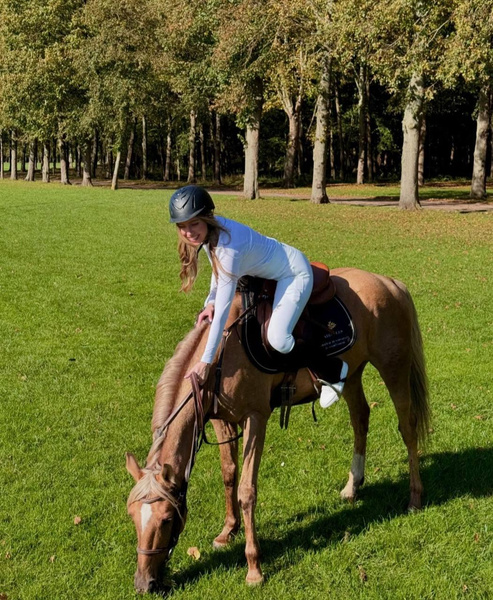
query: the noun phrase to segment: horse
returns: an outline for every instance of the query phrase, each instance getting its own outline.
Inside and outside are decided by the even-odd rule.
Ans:
[[[248,567],[246,581],[250,586],[263,582],[255,520],[258,472],[265,440],[267,422],[272,413],[271,395],[283,378],[283,374],[269,374],[258,371],[249,360],[237,334],[225,338],[220,385],[214,394],[214,364],[204,389],[202,405],[190,391],[191,381],[183,376],[201,356],[207,339],[208,323],[196,327],[179,343],[173,356],[166,365],[157,385],[152,421],[153,440],[144,469],[140,467],[134,455],[126,453],[126,468],[136,481],[127,501],[127,509],[135,524],[137,535],[137,568],[134,581],[136,590],[143,592],[159,589],[159,577],[185,525],[187,516],[186,495],[188,480],[198,446],[198,430],[210,418],[219,442],[229,442],[219,445],[226,500],[226,514],[223,529],[213,541],[213,547],[220,548],[231,542],[240,527],[240,508],[243,515],[245,535],[245,554]],[[430,414],[423,344],[414,302],[405,285],[398,280],[352,268],[339,268],[332,271],[338,295],[351,313],[356,331],[356,341],[352,347],[340,357],[348,363],[349,370],[343,394],[348,406],[354,435],[353,455],[348,480],[340,495],[344,500],[353,501],[364,481],[366,448],[370,409],[362,386],[362,375],[367,363],[371,363],[379,372],[388,390],[398,416],[399,430],[408,452],[410,479],[409,510],[420,509],[423,488],[419,472],[418,442],[425,438],[428,431]],[[301,369],[296,375],[293,405],[309,402],[318,397],[308,369]],[[241,298],[238,292],[233,301],[225,332],[242,314]],[[243,470],[238,484],[238,425],[243,433]]]

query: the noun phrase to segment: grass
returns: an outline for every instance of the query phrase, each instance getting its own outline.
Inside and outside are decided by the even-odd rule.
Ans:
[[[218,194],[215,198],[218,211],[301,248],[311,257],[335,266],[351,265],[397,277],[406,282],[416,302],[426,347],[434,428],[422,457],[425,509],[407,515],[408,479],[405,448],[398,434],[393,406],[376,372],[369,368],[365,378],[367,396],[372,404],[366,484],[354,506],[339,501],[351,459],[352,435],[344,402],[318,414],[319,422],[313,423],[308,405],[293,411],[288,431],[279,430],[277,413],[271,418],[259,482],[258,529],[264,557],[265,586],[253,590],[246,587],[242,534],[229,549],[213,553],[210,543],[222,526],[223,498],[217,447],[202,448],[190,481],[188,522],[171,562],[172,600],[232,597],[242,599],[341,597],[354,599],[493,598],[493,423],[491,363],[493,345],[492,260],[493,242],[491,213],[465,214],[426,211],[410,214],[394,209],[334,205],[316,206],[279,197],[254,202]],[[192,324],[210,280],[206,263],[194,293],[186,298],[179,293],[175,232],[167,222],[168,191],[88,189],[0,181],[0,331],[3,353],[0,383],[0,599],[133,599],[133,573],[135,569],[135,531],[124,507],[132,482],[124,467],[124,451],[132,451],[143,461],[151,442],[150,429],[154,387],[166,360]],[[190,545],[199,547],[202,557],[196,562],[185,552]]]

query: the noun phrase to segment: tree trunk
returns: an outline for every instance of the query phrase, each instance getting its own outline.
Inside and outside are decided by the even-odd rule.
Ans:
[[[52,159],[51,164],[52,162],[51,170],[51,174],[54,175],[56,174],[57,154],[57,144],[60,141],[55,138],[52,138],[52,146],[53,150]]]
[[[403,134],[403,141],[401,171],[401,181],[399,207],[406,210],[417,210],[420,206],[418,188],[418,167],[419,145],[419,133],[424,97],[424,89],[423,78],[421,74],[414,73],[411,77],[408,88],[407,101],[402,122]]]
[[[199,138],[200,144],[201,166],[201,179],[205,181],[207,177],[206,162],[205,140],[203,124],[201,122],[199,125]]]
[[[263,96],[261,90],[261,82],[257,82],[257,91],[254,97],[254,107],[246,126],[245,147],[245,162],[244,185],[244,196],[248,199],[255,199],[259,198],[258,178],[258,164],[259,144],[260,124],[262,112],[263,100]]]
[[[172,144],[171,133],[170,129],[168,129],[166,145],[166,155],[165,162],[164,177],[164,181],[170,181],[171,158]]]
[[[18,175],[17,174],[17,135],[15,130],[11,130],[11,140],[10,163],[10,180],[17,180]]]
[[[61,183],[64,185],[70,185],[69,176],[68,162],[67,155],[67,145],[64,139],[59,140],[60,164],[60,169]]]
[[[480,90],[478,105],[477,127],[471,188],[470,197],[477,199],[483,199],[487,196],[486,187],[486,165],[488,142],[488,138],[490,123],[490,104],[489,100],[490,90],[489,86]]]
[[[426,117],[423,113],[421,120],[420,126],[419,145],[418,168],[418,186],[424,186],[424,175],[425,153],[426,127]]]
[[[105,178],[108,179],[112,178],[113,174],[114,164],[114,157],[112,147],[113,143],[113,139],[110,139],[106,148],[105,171]]]
[[[49,143],[44,141],[43,148],[42,173],[42,183],[50,183],[50,171],[49,164],[50,158]]]
[[[93,140],[92,154],[92,158],[91,173],[93,178],[97,177],[98,154],[99,146],[99,133],[96,129]]]
[[[75,158],[75,173],[77,177],[81,177],[82,175],[81,164],[82,160],[81,157],[81,153],[79,144],[77,144],[76,143],[74,152]]]
[[[135,138],[136,130],[136,119],[134,119],[132,128],[131,129],[128,144],[126,161],[124,173],[124,180],[128,180],[130,177],[130,172],[132,161],[132,157]]]
[[[329,65],[328,61],[324,60],[320,86],[320,91],[317,101],[316,128],[313,155],[313,172],[311,196],[311,203],[324,204],[329,202],[326,190],[326,176],[327,154],[328,131],[329,119],[329,96],[330,92]]]
[[[196,131],[196,114],[194,110],[190,110],[190,115],[189,143],[189,165],[187,183],[196,183],[195,162],[195,153]]]
[[[362,64],[360,67],[359,76],[356,81],[358,92],[358,120],[359,124],[358,147],[357,180],[356,181],[357,185],[362,185],[364,182],[366,151],[366,131],[367,127],[366,118],[367,107],[366,96],[366,88],[367,70],[366,65]]]
[[[214,178],[216,185],[222,185],[221,176],[221,118],[219,112],[215,111],[215,120],[214,143]]]
[[[281,92],[281,98],[284,110],[288,118],[289,128],[285,160],[283,186],[291,189],[294,185],[294,178],[295,160],[298,147],[300,132],[300,120],[302,100],[301,93],[294,100],[289,94],[284,88]]]
[[[117,190],[118,189],[118,185],[119,169],[121,158],[121,151],[122,150],[118,149],[114,165],[114,169],[113,172],[111,189],[113,190]]]
[[[178,156],[176,159],[176,169],[177,181],[180,182],[181,180],[181,175],[180,160]]]
[[[93,185],[91,177],[91,167],[92,145],[91,140],[86,140],[84,145],[83,168],[83,176],[81,184],[83,186],[91,186]]]
[[[26,145],[24,144],[22,145],[21,162],[21,173],[26,172]]]
[[[370,104],[370,82],[368,76],[366,78],[366,147],[367,182],[373,182],[374,176],[374,171],[373,148],[371,131]]]
[[[37,140],[29,142],[29,165],[27,173],[24,181],[28,181],[32,182],[35,181],[35,162],[36,152]]]
[[[337,125],[339,141],[339,178],[342,182],[344,179],[345,172],[344,165],[345,161],[344,144],[343,136],[342,117],[339,95],[339,88],[336,82],[334,91]]]
[[[147,121],[145,115],[142,118],[142,157],[143,161],[142,174],[142,179],[145,180],[148,178],[148,164],[147,141]]]

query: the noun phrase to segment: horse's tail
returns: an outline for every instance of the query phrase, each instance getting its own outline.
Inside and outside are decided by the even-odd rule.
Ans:
[[[417,424],[418,440],[423,441],[428,437],[430,422],[430,412],[428,394],[428,380],[425,361],[422,336],[414,303],[410,294],[407,291],[410,302],[412,326],[411,337],[411,358],[410,381],[411,401],[412,409],[417,420]]]

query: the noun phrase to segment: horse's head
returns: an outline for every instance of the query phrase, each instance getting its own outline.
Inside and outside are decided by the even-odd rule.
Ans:
[[[137,483],[130,493],[127,504],[128,511],[134,522],[138,538],[137,549],[138,557],[134,583],[136,590],[140,592],[149,592],[156,591],[159,587],[159,572],[166,565],[184,527],[187,513],[186,504],[186,488],[181,490],[174,479],[172,470],[169,465],[157,466],[153,469],[141,469],[133,454],[127,453],[126,458],[126,467]]]

